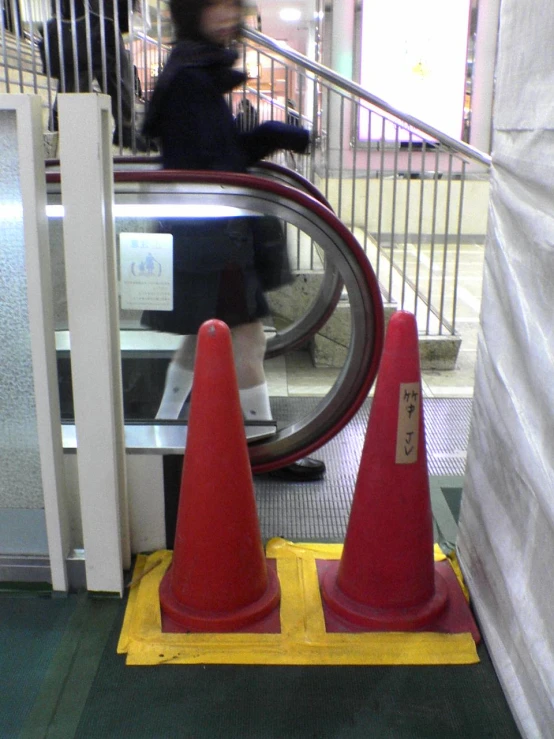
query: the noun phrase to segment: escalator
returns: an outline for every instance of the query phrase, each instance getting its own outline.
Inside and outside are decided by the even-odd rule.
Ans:
[[[375,380],[382,347],[384,329],[383,310],[379,287],[369,261],[355,238],[337,218],[316,188],[295,173],[275,165],[262,165],[250,174],[167,171],[138,166],[114,171],[114,212],[117,243],[123,233],[157,233],[160,219],[225,213],[226,217],[268,215],[280,218],[285,226],[298,285],[286,286],[286,295],[272,294],[270,302],[275,307],[275,321],[268,328],[267,360],[289,356],[307,346],[325,331],[339,307],[347,323],[344,357],[327,392],[306,411],[291,419],[276,419],[275,428],[259,437],[247,433],[253,472],[260,473],[281,467],[312,452],[338,433],[360,407]],[[124,398],[126,433],[134,445],[143,436],[150,448],[155,437],[158,453],[181,453],[186,443],[186,420],[155,422],[153,409],[158,401],[166,366],[178,337],[147,333],[140,327],[140,312],[122,311],[119,316],[123,347],[128,347],[122,359],[124,386],[140,384],[144,402],[135,407]],[[72,420],[69,337],[63,307],[63,236],[59,208],[61,202],[59,173],[50,170],[47,175],[49,214],[58,214],[49,218],[51,248],[58,253],[53,255],[54,283],[58,285],[56,322],[59,368],[65,363],[65,369],[60,372],[60,391],[63,421],[70,427]],[[282,306],[286,309],[298,301],[298,305],[284,317]],[[172,439],[165,450],[163,436]]]

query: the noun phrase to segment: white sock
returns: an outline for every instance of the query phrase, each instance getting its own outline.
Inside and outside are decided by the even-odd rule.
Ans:
[[[171,361],[166,374],[164,392],[156,417],[158,419],[177,419],[192,387],[193,373],[191,370],[185,369],[175,362]]]
[[[246,421],[258,420],[267,421],[273,419],[272,413],[269,400],[269,395],[267,383],[265,382],[261,384],[250,388],[239,389],[240,401],[243,414]]]

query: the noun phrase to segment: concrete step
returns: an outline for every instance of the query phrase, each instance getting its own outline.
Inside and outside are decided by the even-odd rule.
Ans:
[[[343,366],[347,356],[351,331],[350,306],[347,299],[339,302],[333,314],[327,322],[313,338],[310,344],[310,352],[314,366],[322,368],[339,368]],[[268,296],[273,315],[287,322],[293,321],[305,312],[314,299],[322,280],[322,273],[318,272],[303,273],[294,284],[271,293]],[[454,370],[461,344],[461,336],[432,336],[420,335],[420,354],[421,370]],[[390,317],[397,309],[396,304],[384,302],[385,326]]]
[[[315,367],[341,368],[345,363],[348,351],[348,345],[350,334],[350,306],[347,301],[343,304],[340,303],[327,323],[313,338],[310,344],[310,353]],[[419,339],[420,361],[421,370],[434,370],[439,371],[454,370],[461,345],[461,337],[456,335],[430,336],[420,335]],[[393,303],[384,303],[385,323],[386,327],[390,318],[397,309]]]
[[[55,92],[58,83],[57,79],[49,78],[42,74],[42,70],[36,70],[36,73],[25,70],[20,70],[15,67],[4,67],[0,66],[0,81],[5,87],[14,88],[9,90],[10,92],[33,91],[36,84],[37,90],[49,88]]]
[[[6,54],[6,56],[0,56],[0,65],[4,68],[6,67],[16,69],[16,70],[21,69],[26,72],[34,72],[42,74],[43,69],[42,64],[39,56],[37,55],[34,61],[34,68],[33,65],[33,61],[32,57],[26,55],[24,56],[20,56],[14,51]]]
[[[3,64],[5,56],[9,60],[15,58],[15,66],[18,67],[20,61],[27,65],[28,63],[32,69],[32,61],[34,56],[36,65],[41,66],[40,56],[36,45],[31,43],[27,38],[18,38],[14,35],[6,31],[4,33],[4,43],[0,40],[0,60]]]

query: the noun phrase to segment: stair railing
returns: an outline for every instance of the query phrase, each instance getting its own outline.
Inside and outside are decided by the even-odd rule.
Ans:
[[[312,148],[309,156],[294,156],[287,152],[277,155],[276,161],[294,169],[315,184],[362,245],[373,266],[386,301],[415,313],[421,333],[428,336],[456,335],[459,269],[466,244],[483,243],[486,229],[490,156],[394,108],[352,81],[251,29],[245,29],[241,63],[250,75],[243,88],[229,97],[235,113],[241,99],[250,98],[261,120],[297,121],[312,130]],[[42,77],[36,37],[50,12],[46,0],[42,0],[41,17],[27,23],[28,28],[8,29],[1,18],[0,84],[5,92],[37,92],[43,96],[45,131],[52,122],[52,109],[58,82],[47,75]],[[131,30],[125,43],[142,88],[133,100],[135,126],[138,131],[155,80],[170,50],[161,39],[162,17],[159,9],[150,7],[150,14],[159,14],[139,31],[130,19]],[[317,258],[296,268],[317,270]]]
[[[321,190],[339,217],[357,237],[371,261],[379,281],[385,300],[416,315],[420,333],[429,336],[454,335],[456,331],[459,268],[466,244],[484,243],[487,217],[490,156],[393,107],[352,81],[251,29],[246,29],[242,64],[250,73],[250,78],[236,97],[247,97],[258,110],[260,120],[268,118],[287,120],[294,109],[302,124],[312,129],[314,145],[310,157],[286,158],[284,163],[294,167]]]

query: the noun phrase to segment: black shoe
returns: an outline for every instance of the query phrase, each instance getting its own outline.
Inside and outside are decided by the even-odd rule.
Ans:
[[[323,461],[309,457],[305,457],[287,466],[270,472],[270,476],[287,481],[314,481],[322,479],[326,471],[326,467]]]
[[[123,147],[133,149],[133,138],[131,128],[124,128],[122,138],[116,128],[116,130],[113,135],[113,144],[117,146],[121,145]],[[146,139],[140,133],[135,133],[134,150],[141,152],[157,152],[158,150],[157,146],[152,142]]]

